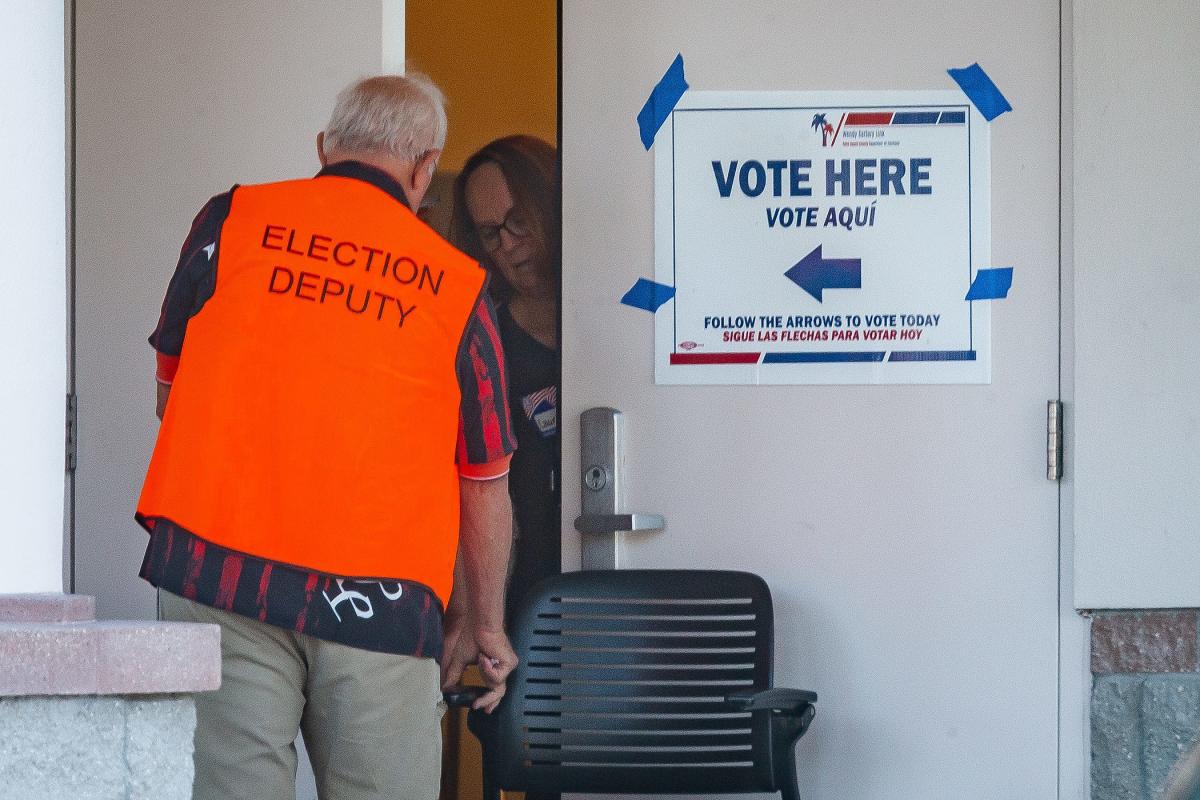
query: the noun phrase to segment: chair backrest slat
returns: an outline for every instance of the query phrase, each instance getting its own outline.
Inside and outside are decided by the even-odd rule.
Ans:
[[[543,733],[558,735],[589,734],[593,732],[613,732],[617,735],[640,735],[645,732],[662,735],[666,737],[700,731],[713,736],[729,732],[749,731],[751,723],[750,715],[742,711],[715,715],[704,715],[703,724],[698,725],[695,719],[700,715],[686,714],[670,714],[628,713],[623,714],[573,713],[568,712],[549,719],[530,720],[525,732],[530,737]]]
[[[527,731],[526,742],[532,747],[542,745],[566,747],[595,746],[651,747],[660,746],[682,747],[716,745],[749,744],[751,731],[748,720],[743,720],[739,726],[721,730],[697,727],[672,730],[664,730],[652,724],[617,730],[607,730],[582,728],[565,731],[541,728],[534,728]]]
[[[637,665],[656,666],[668,661],[672,664],[687,665],[726,665],[754,667],[755,646],[751,643],[742,643],[747,646],[732,648],[686,647],[660,648],[631,647],[615,648],[585,647],[533,647],[527,653],[529,666],[589,666],[599,668],[609,665]],[[664,660],[664,654],[671,657]]]
[[[559,668],[534,664],[528,668],[527,678],[531,683],[549,682],[570,683],[615,681],[638,682],[660,682],[664,681],[693,682],[702,680],[708,683],[753,685],[753,671],[746,665],[697,665],[673,664],[651,665],[605,665],[601,667],[578,667],[564,666]]]

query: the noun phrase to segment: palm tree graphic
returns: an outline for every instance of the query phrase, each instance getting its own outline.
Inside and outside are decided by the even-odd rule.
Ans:
[[[829,134],[833,133],[833,128],[827,121],[825,113],[814,114],[811,127],[815,131],[820,130],[822,137],[822,147],[827,146]]]

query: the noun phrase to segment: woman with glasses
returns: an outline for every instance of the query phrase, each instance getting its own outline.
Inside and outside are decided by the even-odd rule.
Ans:
[[[510,619],[522,592],[541,578],[561,572],[558,406],[560,367],[558,348],[558,301],[560,266],[559,168],[556,149],[540,139],[519,134],[495,140],[470,157],[455,182],[451,237],[455,245],[475,258],[488,269],[508,371],[508,396],[518,443],[509,478],[517,530],[507,604]]]

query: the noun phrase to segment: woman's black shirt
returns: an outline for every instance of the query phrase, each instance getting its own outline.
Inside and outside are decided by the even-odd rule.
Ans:
[[[507,304],[496,309],[508,372],[508,398],[518,445],[512,459],[509,482],[517,528],[506,613],[510,619],[522,593],[540,579],[561,572],[560,509],[561,505],[558,403],[560,368],[558,353],[535,339],[515,322]]]

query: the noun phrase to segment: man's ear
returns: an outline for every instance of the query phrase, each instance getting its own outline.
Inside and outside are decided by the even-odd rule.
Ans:
[[[408,195],[415,208],[419,205],[430,185],[442,152],[441,150],[430,150],[423,154],[413,167],[409,180],[409,186],[405,187]]]
[[[324,131],[317,133],[316,142],[316,147],[320,164],[324,168],[327,164],[327,158],[324,149]]]
[[[439,161],[442,154],[442,150],[431,150],[423,154],[416,166],[416,173],[423,174],[426,182],[426,189],[434,176]]]

